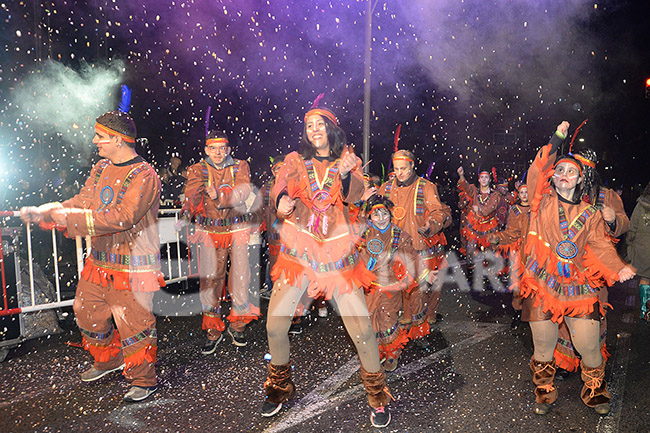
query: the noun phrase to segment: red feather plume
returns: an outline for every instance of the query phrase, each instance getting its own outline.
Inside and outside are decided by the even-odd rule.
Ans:
[[[401,128],[401,124],[399,124],[396,130],[394,137],[394,151],[395,153],[398,149],[398,145],[400,132]]]

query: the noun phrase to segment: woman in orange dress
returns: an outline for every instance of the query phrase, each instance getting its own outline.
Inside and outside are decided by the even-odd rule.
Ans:
[[[539,151],[528,173],[528,189],[533,195],[528,233],[521,251],[523,271],[520,286],[523,303],[522,320],[529,322],[533,334],[534,353],[530,363],[535,389],[536,402],[535,413],[545,415],[558,397],[554,383],[556,369],[553,355],[558,335],[558,324],[564,321],[571,332],[574,346],[582,355],[581,367],[584,385],[580,394],[583,402],[600,414],[608,414],[610,397],[604,378],[605,363],[600,350],[600,315],[605,313],[597,290],[604,282],[610,285],[617,281],[623,282],[633,277],[635,272],[619,258],[605,231],[605,224],[601,213],[593,206],[581,200],[582,164],[570,155],[557,157],[557,151],[568,130],[569,122],[562,122],[548,144]]]
[[[391,419],[386,406],[391,398],[385,383],[385,374],[381,366],[376,338],[372,328],[362,289],[374,280],[374,276],[360,261],[349,226],[346,204],[360,200],[364,191],[364,183],[360,169],[361,161],[346,145],[346,138],[334,113],[324,108],[312,108],[306,114],[300,152],[293,152],[287,155],[271,192],[271,200],[277,204],[278,216],[283,221],[280,230],[280,250],[272,275],[274,286],[268,310],[267,332],[271,357],[268,377],[264,385],[266,400],[262,407],[262,415],[268,417],[278,414],[284,402],[295,395],[295,388],[291,378],[290,350],[288,332],[297,303],[305,292],[313,299],[321,296],[337,305],[346,329],[356,347],[361,363],[361,376],[372,411],[371,420],[373,425],[378,427],[387,426]]]

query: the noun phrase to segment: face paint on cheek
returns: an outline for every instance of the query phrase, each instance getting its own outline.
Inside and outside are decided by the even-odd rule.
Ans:
[[[98,144],[105,144],[110,143],[110,139],[102,139],[98,141]]]

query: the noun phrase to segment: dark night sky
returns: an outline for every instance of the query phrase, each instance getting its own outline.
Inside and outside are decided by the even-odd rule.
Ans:
[[[95,116],[118,105],[119,84],[126,83],[133,89],[132,113],[141,136],[149,139],[148,157],[163,165],[170,152],[180,153],[185,163],[201,156],[206,107],[212,106],[211,126],[227,130],[236,146],[236,157],[248,158],[256,171],[266,170],[268,157],[296,149],[304,112],[318,94],[325,92],[324,104],[336,111],[350,140],[361,154],[362,141],[365,2],[345,0],[315,1],[290,0],[262,1],[165,0],[128,2],[104,0],[0,1],[2,56],[0,71],[0,183],[3,191],[14,189],[18,178],[32,175],[31,163],[38,154],[57,164],[87,173],[82,161],[92,155],[90,140]],[[632,187],[648,183],[647,155],[649,100],[644,98],[644,82],[650,75],[650,58],[647,46],[648,2],[634,1],[449,0],[435,1],[379,1],[373,14],[371,170],[379,174],[387,164],[396,126],[402,124],[400,147],[414,149],[420,160],[420,174],[435,162],[431,179],[446,185],[456,180],[455,171],[463,157],[466,172],[494,164],[504,177],[521,170],[562,119],[568,120],[574,128],[589,117],[579,136],[601,153],[600,174],[615,186],[624,185],[630,196]],[[498,145],[505,136],[510,141],[507,147]]]

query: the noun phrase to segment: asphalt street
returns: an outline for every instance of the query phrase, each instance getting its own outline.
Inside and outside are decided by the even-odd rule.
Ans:
[[[157,394],[142,403],[128,404],[121,400],[129,385],[119,373],[112,373],[94,383],[81,383],[78,375],[91,365],[89,354],[74,345],[82,340],[74,326],[55,336],[27,341],[11,351],[0,367],[0,416],[3,432],[180,432],[203,431],[226,432],[375,432],[369,421],[369,408],[359,379],[357,358],[351,342],[331,305],[328,318],[312,318],[302,334],[290,337],[297,395],[278,415],[270,419],[260,417],[268,355],[264,319],[253,323],[246,332],[250,344],[238,349],[225,337],[213,355],[203,357],[198,351],[203,342],[197,292],[184,293],[161,292],[157,299],[159,346],[157,368],[160,384]],[[610,301],[615,309],[609,313],[608,349],[611,354],[606,374],[613,397],[611,414],[599,417],[578,398],[582,384],[578,373],[557,384],[560,398],[546,417],[533,414],[534,394],[528,363],[533,350],[529,328],[525,323],[517,330],[511,330],[510,294],[490,291],[465,291],[446,283],[439,312],[444,316],[431,333],[429,349],[421,349],[411,343],[402,354],[398,370],[388,374],[388,384],[395,401],[391,403],[392,423],[381,431],[402,432],[648,432],[650,423],[650,352],[648,348],[650,326],[638,319],[638,294],[635,282],[610,289]],[[163,315],[175,310],[183,312],[178,315]],[[261,301],[263,312],[268,301]]]

